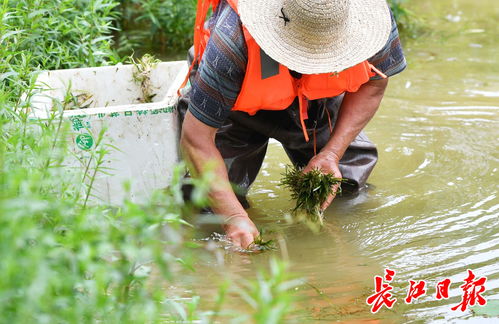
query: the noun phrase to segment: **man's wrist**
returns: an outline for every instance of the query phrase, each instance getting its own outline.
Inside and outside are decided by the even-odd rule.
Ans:
[[[328,160],[332,160],[338,164],[341,158],[338,152],[332,148],[329,148],[325,147],[320,153],[325,155]]]
[[[250,217],[246,214],[238,214],[229,216],[222,215],[224,224],[226,224],[237,218],[248,218]]]

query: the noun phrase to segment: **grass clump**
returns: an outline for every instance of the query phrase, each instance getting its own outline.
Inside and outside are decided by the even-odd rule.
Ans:
[[[260,230],[260,235],[257,236],[252,243],[248,246],[248,250],[259,252],[272,251],[276,249],[275,241],[271,239],[270,240],[266,240],[263,238],[264,232],[263,230]]]
[[[262,251],[268,251],[275,250],[275,244],[274,240],[264,240],[261,234],[254,239],[253,243],[250,244],[249,249],[253,250]]]
[[[335,190],[336,186],[341,183],[343,179],[334,177],[332,174],[325,174],[318,169],[314,169],[306,173],[302,172],[302,168],[292,167],[287,166],[285,171],[281,184],[290,189],[292,198],[297,201],[293,213],[297,221],[304,221],[311,225],[323,225],[323,212],[321,209],[322,204],[327,200],[328,196],[336,194],[341,189]]]
[[[71,83],[66,90],[65,95],[63,99],[60,103],[55,99],[53,99],[53,103],[52,110],[57,112],[60,104],[62,104],[62,110],[73,110],[90,108],[93,102],[93,94],[87,91],[82,90],[78,90],[72,91],[71,88]]]
[[[141,89],[142,97],[138,100],[143,103],[151,103],[153,99],[156,95],[152,90],[152,85],[150,80],[152,71],[157,65],[160,61],[153,56],[149,54],[145,54],[142,58],[135,60],[132,56],[130,59],[134,66],[134,70],[132,76],[134,82],[140,85]]]

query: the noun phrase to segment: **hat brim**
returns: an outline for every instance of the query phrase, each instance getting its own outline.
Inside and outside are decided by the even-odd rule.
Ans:
[[[238,9],[242,23],[265,53],[278,62],[290,69],[305,74],[311,74],[339,72],[366,60],[381,50],[388,40],[392,26],[390,13],[386,0],[350,0],[348,12],[342,31],[333,35],[321,35],[322,31],[316,31],[321,37],[310,37],[310,31],[290,28],[291,21],[287,25],[280,17],[284,0],[238,0]]]

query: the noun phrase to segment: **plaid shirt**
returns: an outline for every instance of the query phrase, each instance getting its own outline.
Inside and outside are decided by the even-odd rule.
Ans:
[[[188,94],[190,99],[189,110],[198,120],[212,127],[218,128],[222,126],[235,103],[241,89],[246,70],[247,60],[247,49],[239,16],[226,1],[222,0],[208,23],[208,27],[212,32],[196,75],[191,79],[192,87]],[[402,51],[397,26],[392,14],[392,30],[387,43],[378,53],[368,60],[373,65],[388,76],[393,76],[406,68],[406,61]],[[378,75],[370,79],[379,79]]]

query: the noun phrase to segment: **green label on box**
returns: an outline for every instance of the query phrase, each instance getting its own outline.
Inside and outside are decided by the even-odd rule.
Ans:
[[[91,135],[87,133],[82,133],[84,134],[79,134],[76,138],[75,142],[78,147],[83,150],[88,150],[93,147],[94,141],[92,135]]]

